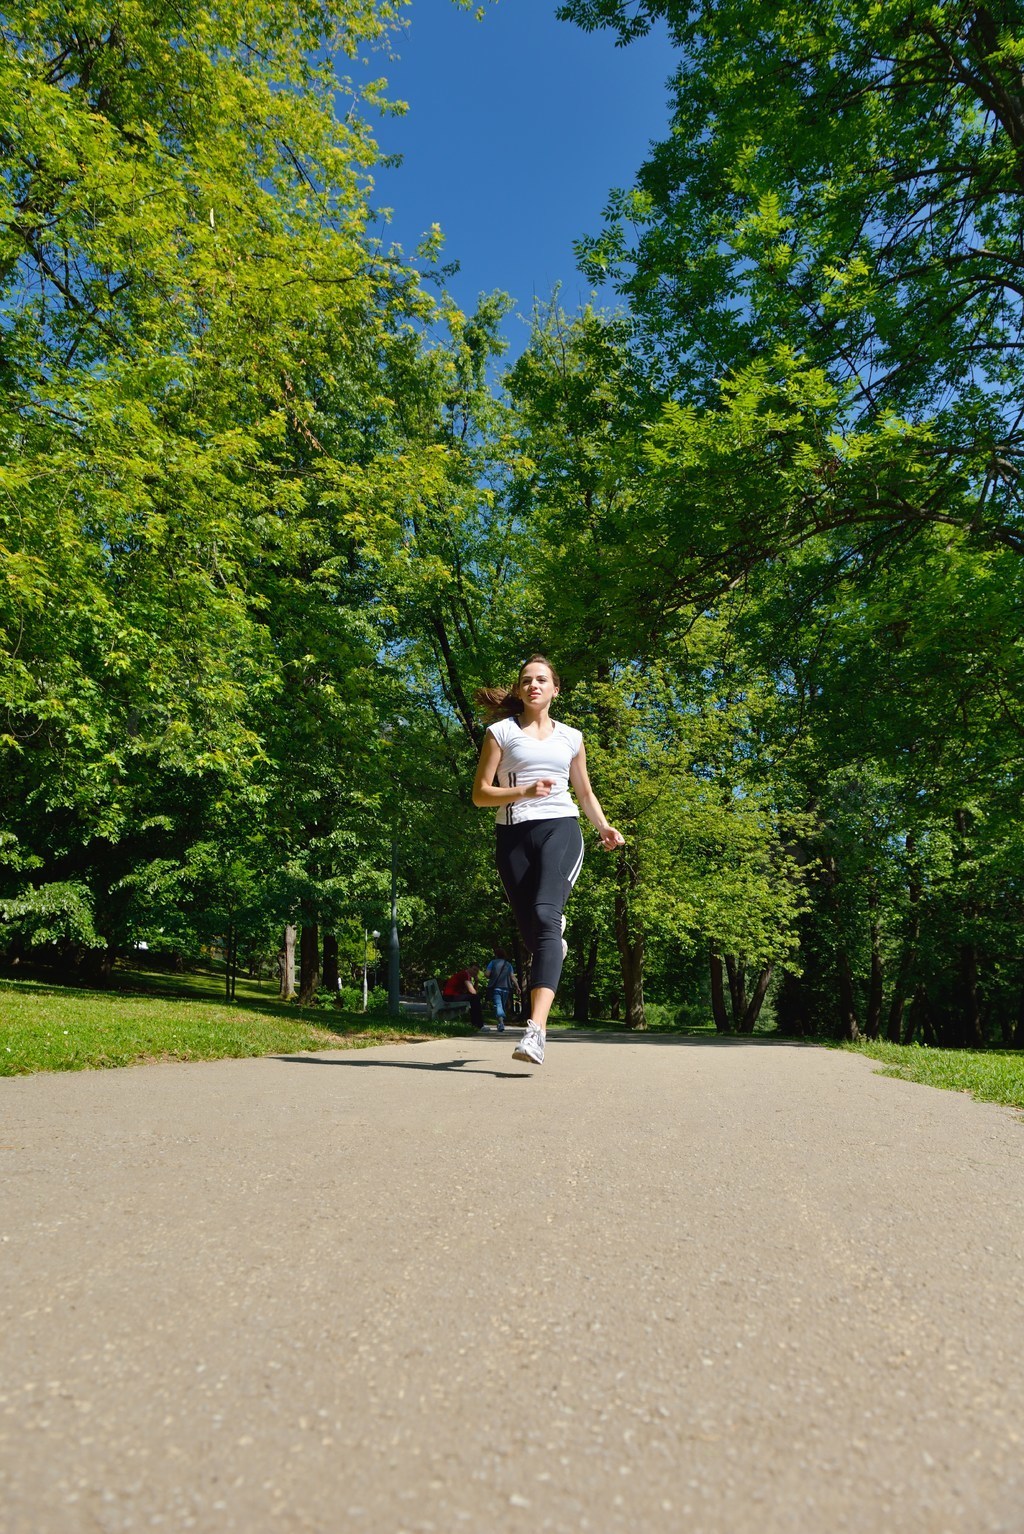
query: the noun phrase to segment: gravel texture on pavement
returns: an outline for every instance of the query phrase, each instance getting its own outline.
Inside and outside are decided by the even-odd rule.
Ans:
[[[416,1534],[659,1531],[686,1534],[1023,1534],[1024,1515],[1024,1120],[1010,1110],[880,1076],[865,1057],[810,1046],[651,1036],[553,1035],[541,1070],[511,1060],[514,1035],[481,1037],[304,1056],[153,1066],[0,1080],[0,1527],[4,1534],[88,1534],[143,1530]]]

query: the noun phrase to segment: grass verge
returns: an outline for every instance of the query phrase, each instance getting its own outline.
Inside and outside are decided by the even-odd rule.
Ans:
[[[426,1018],[379,1019],[333,1009],[304,1009],[282,1002],[254,982],[239,980],[234,1004],[223,1001],[223,979],[212,975],[165,976],[135,971],[117,973],[116,990],[99,992],[32,981],[0,980],[0,1075],[124,1066],[153,1060],[192,1060],[255,1056],[280,1052],[306,1052],[448,1036],[469,1031],[458,1026],[430,1024]]]
[[[921,1046],[861,1041],[844,1047],[866,1055],[882,1064],[881,1074],[953,1091],[968,1092],[976,1098],[1024,1109],[1024,1050],[948,1050]]]

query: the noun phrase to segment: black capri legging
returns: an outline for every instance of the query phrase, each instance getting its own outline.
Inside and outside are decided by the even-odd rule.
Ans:
[[[496,866],[525,944],[532,955],[531,988],[546,987],[556,991],[562,967],[561,915],[583,864],[584,844],[578,819],[566,816],[561,818],[539,819],[497,828]]]

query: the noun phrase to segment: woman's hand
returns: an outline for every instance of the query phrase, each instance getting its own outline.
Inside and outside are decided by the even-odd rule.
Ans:
[[[603,810],[592,789],[587,768],[585,747],[581,741],[578,751],[570,767],[570,783],[575,790],[580,806],[587,818],[599,833],[604,850],[611,851],[625,845],[625,838],[617,829],[607,824]]]
[[[548,797],[558,786],[558,780],[551,778],[540,778],[524,786],[523,797],[542,799]]]

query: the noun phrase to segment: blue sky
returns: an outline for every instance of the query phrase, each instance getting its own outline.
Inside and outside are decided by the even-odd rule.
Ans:
[[[401,168],[378,172],[375,202],[394,208],[391,237],[410,251],[433,222],[440,223],[447,239],[443,259],[462,263],[449,288],[462,307],[473,307],[480,292],[501,288],[514,296],[518,313],[528,316],[535,295],[546,299],[557,282],[562,284],[562,303],[571,308],[590,294],[575,268],[572,241],[598,228],[610,188],[630,185],[651,140],[666,136],[666,82],[672,67],[673,53],[662,33],[616,49],[610,33],[587,34],[554,18],[556,0],[495,0],[480,22],[448,0],[412,0],[397,62],[375,61],[373,71],[388,75],[391,96],[409,102],[405,118],[383,118],[376,127],[381,148],[403,154]],[[525,343],[526,326],[513,316],[505,324],[514,352]]]

